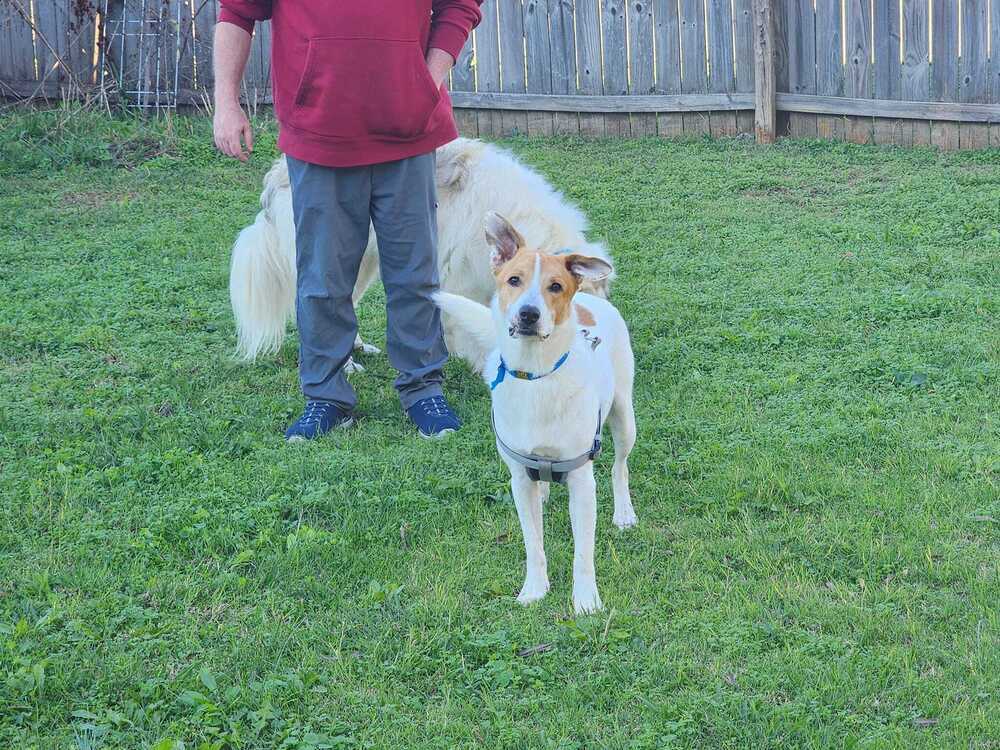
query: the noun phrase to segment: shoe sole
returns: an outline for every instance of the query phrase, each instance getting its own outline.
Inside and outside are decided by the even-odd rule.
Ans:
[[[336,430],[349,428],[355,424],[354,418],[350,417],[335,426],[325,433],[316,436],[312,438],[308,438],[300,435],[291,436],[286,438],[286,443],[294,443],[307,442],[318,439]]]

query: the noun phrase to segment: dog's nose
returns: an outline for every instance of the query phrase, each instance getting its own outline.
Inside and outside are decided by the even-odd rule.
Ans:
[[[519,322],[521,325],[528,326],[533,325],[538,322],[540,315],[539,309],[533,306],[524,306],[519,312]]]

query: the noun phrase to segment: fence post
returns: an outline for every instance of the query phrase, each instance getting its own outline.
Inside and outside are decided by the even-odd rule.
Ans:
[[[755,76],[755,131],[757,144],[769,144],[774,142],[776,131],[776,87],[775,68],[774,23],[771,0],[753,0],[754,20]]]

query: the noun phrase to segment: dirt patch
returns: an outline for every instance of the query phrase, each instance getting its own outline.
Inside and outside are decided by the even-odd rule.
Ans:
[[[65,193],[60,197],[64,206],[76,206],[93,209],[100,208],[110,204],[118,205],[133,200],[138,194],[134,192],[114,193],[93,190],[81,191]]]

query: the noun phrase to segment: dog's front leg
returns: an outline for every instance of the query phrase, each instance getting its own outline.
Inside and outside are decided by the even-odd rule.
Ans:
[[[569,496],[569,511],[574,540],[573,599],[575,612],[579,614],[595,612],[602,608],[602,603],[598,592],[594,562],[597,505],[596,498],[596,484],[593,472],[593,464],[589,463],[569,474],[567,481]]]
[[[549,581],[547,575],[547,565],[543,543],[543,530],[541,496],[538,483],[530,480],[522,466],[510,466],[512,474],[511,487],[523,534],[526,556],[526,573],[524,583],[517,599],[523,605],[542,599],[549,589]]]

